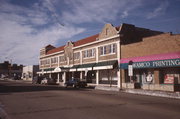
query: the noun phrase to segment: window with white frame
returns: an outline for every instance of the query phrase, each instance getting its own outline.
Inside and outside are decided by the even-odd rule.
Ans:
[[[76,52],[75,54],[74,52],[74,60],[76,60],[80,59],[80,52]]]
[[[51,58],[51,63],[54,64],[58,63],[58,57],[55,57]]]
[[[63,56],[59,56],[59,60],[60,62],[64,62],[65,61],[65,57]]]
[[[41,66],[44,65],[43,62],[43,60],[41,60],[40,63]]]
[[[44,64],[49,65],[50,63],[50,59],[45,60],[46,63]]]
[[[99,48],[100,52],[100,55],[104,55],[117,53],[116,52],[116,44],[109,44],[111,45],[106,45]]]
[[[83,58],[88,58],[96,56],[95,55],[95,48],[91,49],[90,49],[83,51]]]
[[[49,65],[50,63],[50,59],[44,59],[46,60],[41,60],[40,63],[42,65]]]

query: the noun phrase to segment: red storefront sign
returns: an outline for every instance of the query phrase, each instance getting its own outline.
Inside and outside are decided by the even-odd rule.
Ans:
[[[168,76],[166,75],[164,80],[164,84],[173,84],[174,82],[174,77],[172,76]]]

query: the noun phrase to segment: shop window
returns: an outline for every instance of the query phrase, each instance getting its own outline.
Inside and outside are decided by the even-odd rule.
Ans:
[[[161,80],[162,78],[161,83],[166,84],[180,84],[180,71],[179,71],[177,67],[177,69],[175,68],[168,68],[170,69],[166,69],[160,72],[162,73]]]
[[[150,84],[154,82],[154,75],[153,71],[149,70],[151,71],[146,70],[142,69],[144,70],[140,69],[137,69],[139,70],[135,69],[133,72],[133,76],[130,81],[130,76],[128,76],[128,70],[125,71],[125,76],[126,74],[125,81],[126,83],[130,82],[134,82],[139,83],[143,85],[144,84]]]

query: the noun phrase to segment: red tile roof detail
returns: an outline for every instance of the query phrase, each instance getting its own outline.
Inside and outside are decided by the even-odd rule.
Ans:
[[[65,45],[57,48],[55,48],[53,49],[48,51],[46,54],[50,54],[64,50]]]
[[[96,41],[96,38],[98,38],[99,34],[98,34],[91,36],[77,41],[75,42],[74,43],[74,47],[75,47],[89,43]]]
[[[96,38],[98,38],[99,34],[97,34],[92,36],[76,41],[77,42],[73,42],[74,46],[75,47],[83,45],[89,43],[96,41]],[[46,53],[47,55],[50,54],[61,51],[65,50],[64,49],[65,45],[57,48],[53,48],[55,49],[50,50]]]

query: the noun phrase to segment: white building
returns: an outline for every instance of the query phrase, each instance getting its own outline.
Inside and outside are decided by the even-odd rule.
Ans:
[[[30,65],[28,66],[24,66],[23,68],[22,75],[22,79],[25,80],[32,80],[34,76],[35,77],[36,76],[38,71],[39,71],[39,65]]]

